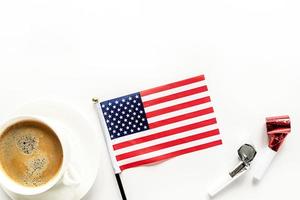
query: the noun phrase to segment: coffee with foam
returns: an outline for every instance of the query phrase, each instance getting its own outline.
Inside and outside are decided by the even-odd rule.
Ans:
[[[17,183],[27,187],[37,187],[47,183],[54,177],[56,176],[62,166],[63,158],[63,150],[59,139],[53,130],[43,123],[31,120],[26,120],[17,123],[7,128],[0,137],[0,169],[4,171],[7,176]]]

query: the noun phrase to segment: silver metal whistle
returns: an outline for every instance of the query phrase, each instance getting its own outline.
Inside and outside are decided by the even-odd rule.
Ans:
[[[248,144],[243,144],[238,150],[239,159],[242,161],[236,166],[234,170],[233,170],[228,174],[232,177],[234,177],[240,173],[241,173],[249,168],[250,166],[251,161],[253,160],[257,153],[253,146],[252,146]]]

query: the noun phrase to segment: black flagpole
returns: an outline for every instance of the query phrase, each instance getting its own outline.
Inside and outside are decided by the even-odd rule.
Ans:
[[[121,178],[119,174],[115,174],[115,176],[119,189],[121,194],[122,200],[127,200],[127,199],[124,188],[122,182]],[[98,98],[93,98],[92,100],[95,104],[99,102]]]
[[[122,198],[122,200],[127,200],[127,199],[123,186],[121,179],[119,174],[115,174],[115,175],[118,185]]]

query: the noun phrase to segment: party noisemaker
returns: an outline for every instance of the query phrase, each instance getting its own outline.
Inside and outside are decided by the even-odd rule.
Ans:
[[[238,150],[238,154],[240,162],[239,162],[233,170],[228,173],[225,174],[216,181],[214,183],[208,190],[208,193],[210,197],[214,197],[216,195],[228,186],[234,181],[240,177],[246,172],[247,172],[253,159],[254,159],[256,155],[256,152],[255,147],[249,144],[243,144]]]
[[[260,162],[259,162],[255,172],[254,173],[254,179],[258,180],[262,179],[265,173],[278,151],[280,147],[283,143],[286,137],[291,131],[290,117],[286,115],[285,116],[267,117],[266,119],[266,123],[268,139],[269,142],[267,147],[263,150],[260,156]]]

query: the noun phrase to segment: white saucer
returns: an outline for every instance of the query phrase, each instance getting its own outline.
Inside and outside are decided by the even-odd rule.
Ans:
[[[14,200],[43,200],[47,199],[64,200],[78,200],[84,197],[88,192],[94,183],[97,176],[100,165],[100,133],[98,133],[91,127],[89,123],[78,111],[66,104],[58,102],[42,101],[44,100],[28,104],[18,109],[12,116],[17,115],[33,115],[50,118],[57,120],[69,128],[70,132],[68,136],[70,143],[72,156],[71,161],[73,166],[78,172],[80,176],[80,185],[75,188],[67,188],[66,186],[58,185],[53,188],[42,195],[33,198],[29,197],[24,198],[13,194],[7,194]]]

